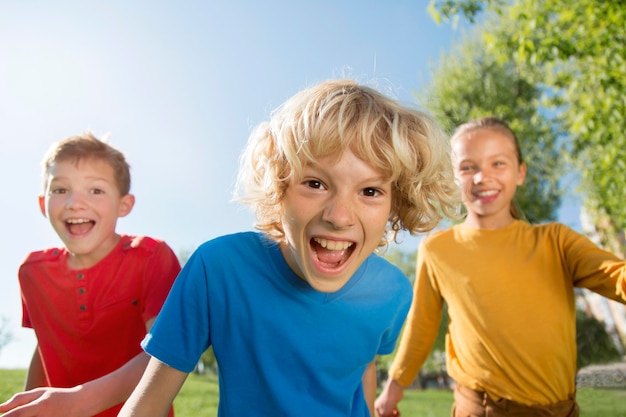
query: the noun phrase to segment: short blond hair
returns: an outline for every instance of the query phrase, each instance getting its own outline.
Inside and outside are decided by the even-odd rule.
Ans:
[[[386,237],[396,240],[399,230],[408,230],[412,235],[430,231],[441,221],[443,215],[454,217],[460,207],[459,190],[455,183],[451,164],[449,140],[436,122],[423,112],[403,106],[372,88],[360,85],[351,80],[332,80],[297,93],[274,111],[270,120],[262,123],[253,131],[240,160],[240,168],[237,184],[236,199],[252,208],[257,221],[255,227],[281,243],[285,237],[282,222],[282,201],[289,178],[300,176],[306,165],[326,156],[335,155],[338,159],[348,148],[361,159],[388,174],[392,184],[392,203],[387,232],[380,245],[388,243]]]
[[[130,167],[125,158],[124,154],[107,143],[99,139],[91,131],[87,131],[81,135],[71,136],[54,143],[44,157],[42,164],[42,170],[44,193],[48,183],[48,175],[51,166],[59,162],[69,161],[75,163],[85,160],[95,160],[102,161],[108,164],[113,168],[116,184],[121,196],[129,195],[131,184]]]

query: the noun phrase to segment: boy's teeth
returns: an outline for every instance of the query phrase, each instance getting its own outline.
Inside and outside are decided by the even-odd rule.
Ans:
[[[78,224],[87,223],[91,221],[87,219],[70,219],[66,221],[71,224]]]
[[[329,250],[344,250],[348,248],[354,244],[352,242],[325,240],[327,239],[318,238],[314,238],[314,241],[324,248],[328,249]]]

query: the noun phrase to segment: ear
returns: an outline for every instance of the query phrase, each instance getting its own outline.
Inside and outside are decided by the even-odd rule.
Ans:
[[[525,163],[522,163],[519,168],[517,183],[518,186],[523,184],[527,173],[527,167]]]
[[[43,195],[39,195],[41,196],[38,196],[38,201],[40,209],[41,212],[44,217],[47,217],[46,213],[45,202],[45,198]]]
[[[121,198],[118,214],[118,217],[124,217],[129,214],[134,206],[135,202],[135,197],[131,194],[127,194]]]

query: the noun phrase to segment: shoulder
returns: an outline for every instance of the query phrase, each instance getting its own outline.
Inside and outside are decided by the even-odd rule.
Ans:
[[[524,234],[532,234],[538,238],[551,239],[557,239],[571,237],[577,237],[584,238],[584,236],[563,223],[556,222],[552,222],[537,224],[530,224],[519,220],[518,229]]]
[[[44,250],[36,251],[29,253],[23,262],[22,261],[22,266],[26,266],[36,264],[50,262],[55,262],[59,260],[62,255],[67,251],[63,248],[51,248]]]
[[[263,234],[258,232],[246,231],[248,232],[241,232],[219,236],[205,242],[198,247],[198,251],[204,253],[212,252],[216,251],[221,252],[228,248],[230,249],[235,248],[239,251],[249,250],[252,247],[258,247],[274,245],[276,244]]]
[[[419,246],[419,250],[433,250],[441,246],[446,246],[457,239],[455,234],[457,225],[450,228],[445,230],[440,230],[432,232],[421,240]]]
[[[152,253],[159,252],[163,250],[167,250],[171,251],[171,249],[167,243],[163,240],[157,238],[145,236],[121,235],[121,240],[120,244],[124,250],[131,250],[146,251]]]
[[[372,254],[368,258],[367,270],[366,271],[367,275],[372,273],[384,282],[384,285],[390,288],[400,289],[407,288],[412,292],[412,286],[408,278],[399,267],[381,256],[376,254]]]

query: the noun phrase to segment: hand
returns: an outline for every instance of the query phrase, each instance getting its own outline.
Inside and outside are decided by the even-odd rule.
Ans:
[[[375,404],[376,417],[400,417],[401,413],[396,406],[391,406],[388,404],[381,402],[377,400]]]
[[[397,381],[389,379],[383,390],[375,402],[375,411],[378,417],[399,417],[400,415],[397,405],[402,398],[404,389]]]
[[[60,388],[42,387],[27,391],[18,393],[14,395],[8,400],[0,405],[0,413],[5,413],[2,417],[51,417],[79,415],[80,414],[71,414],[78,412],[75,409],[77,402],[74,395],[78,388]]]

